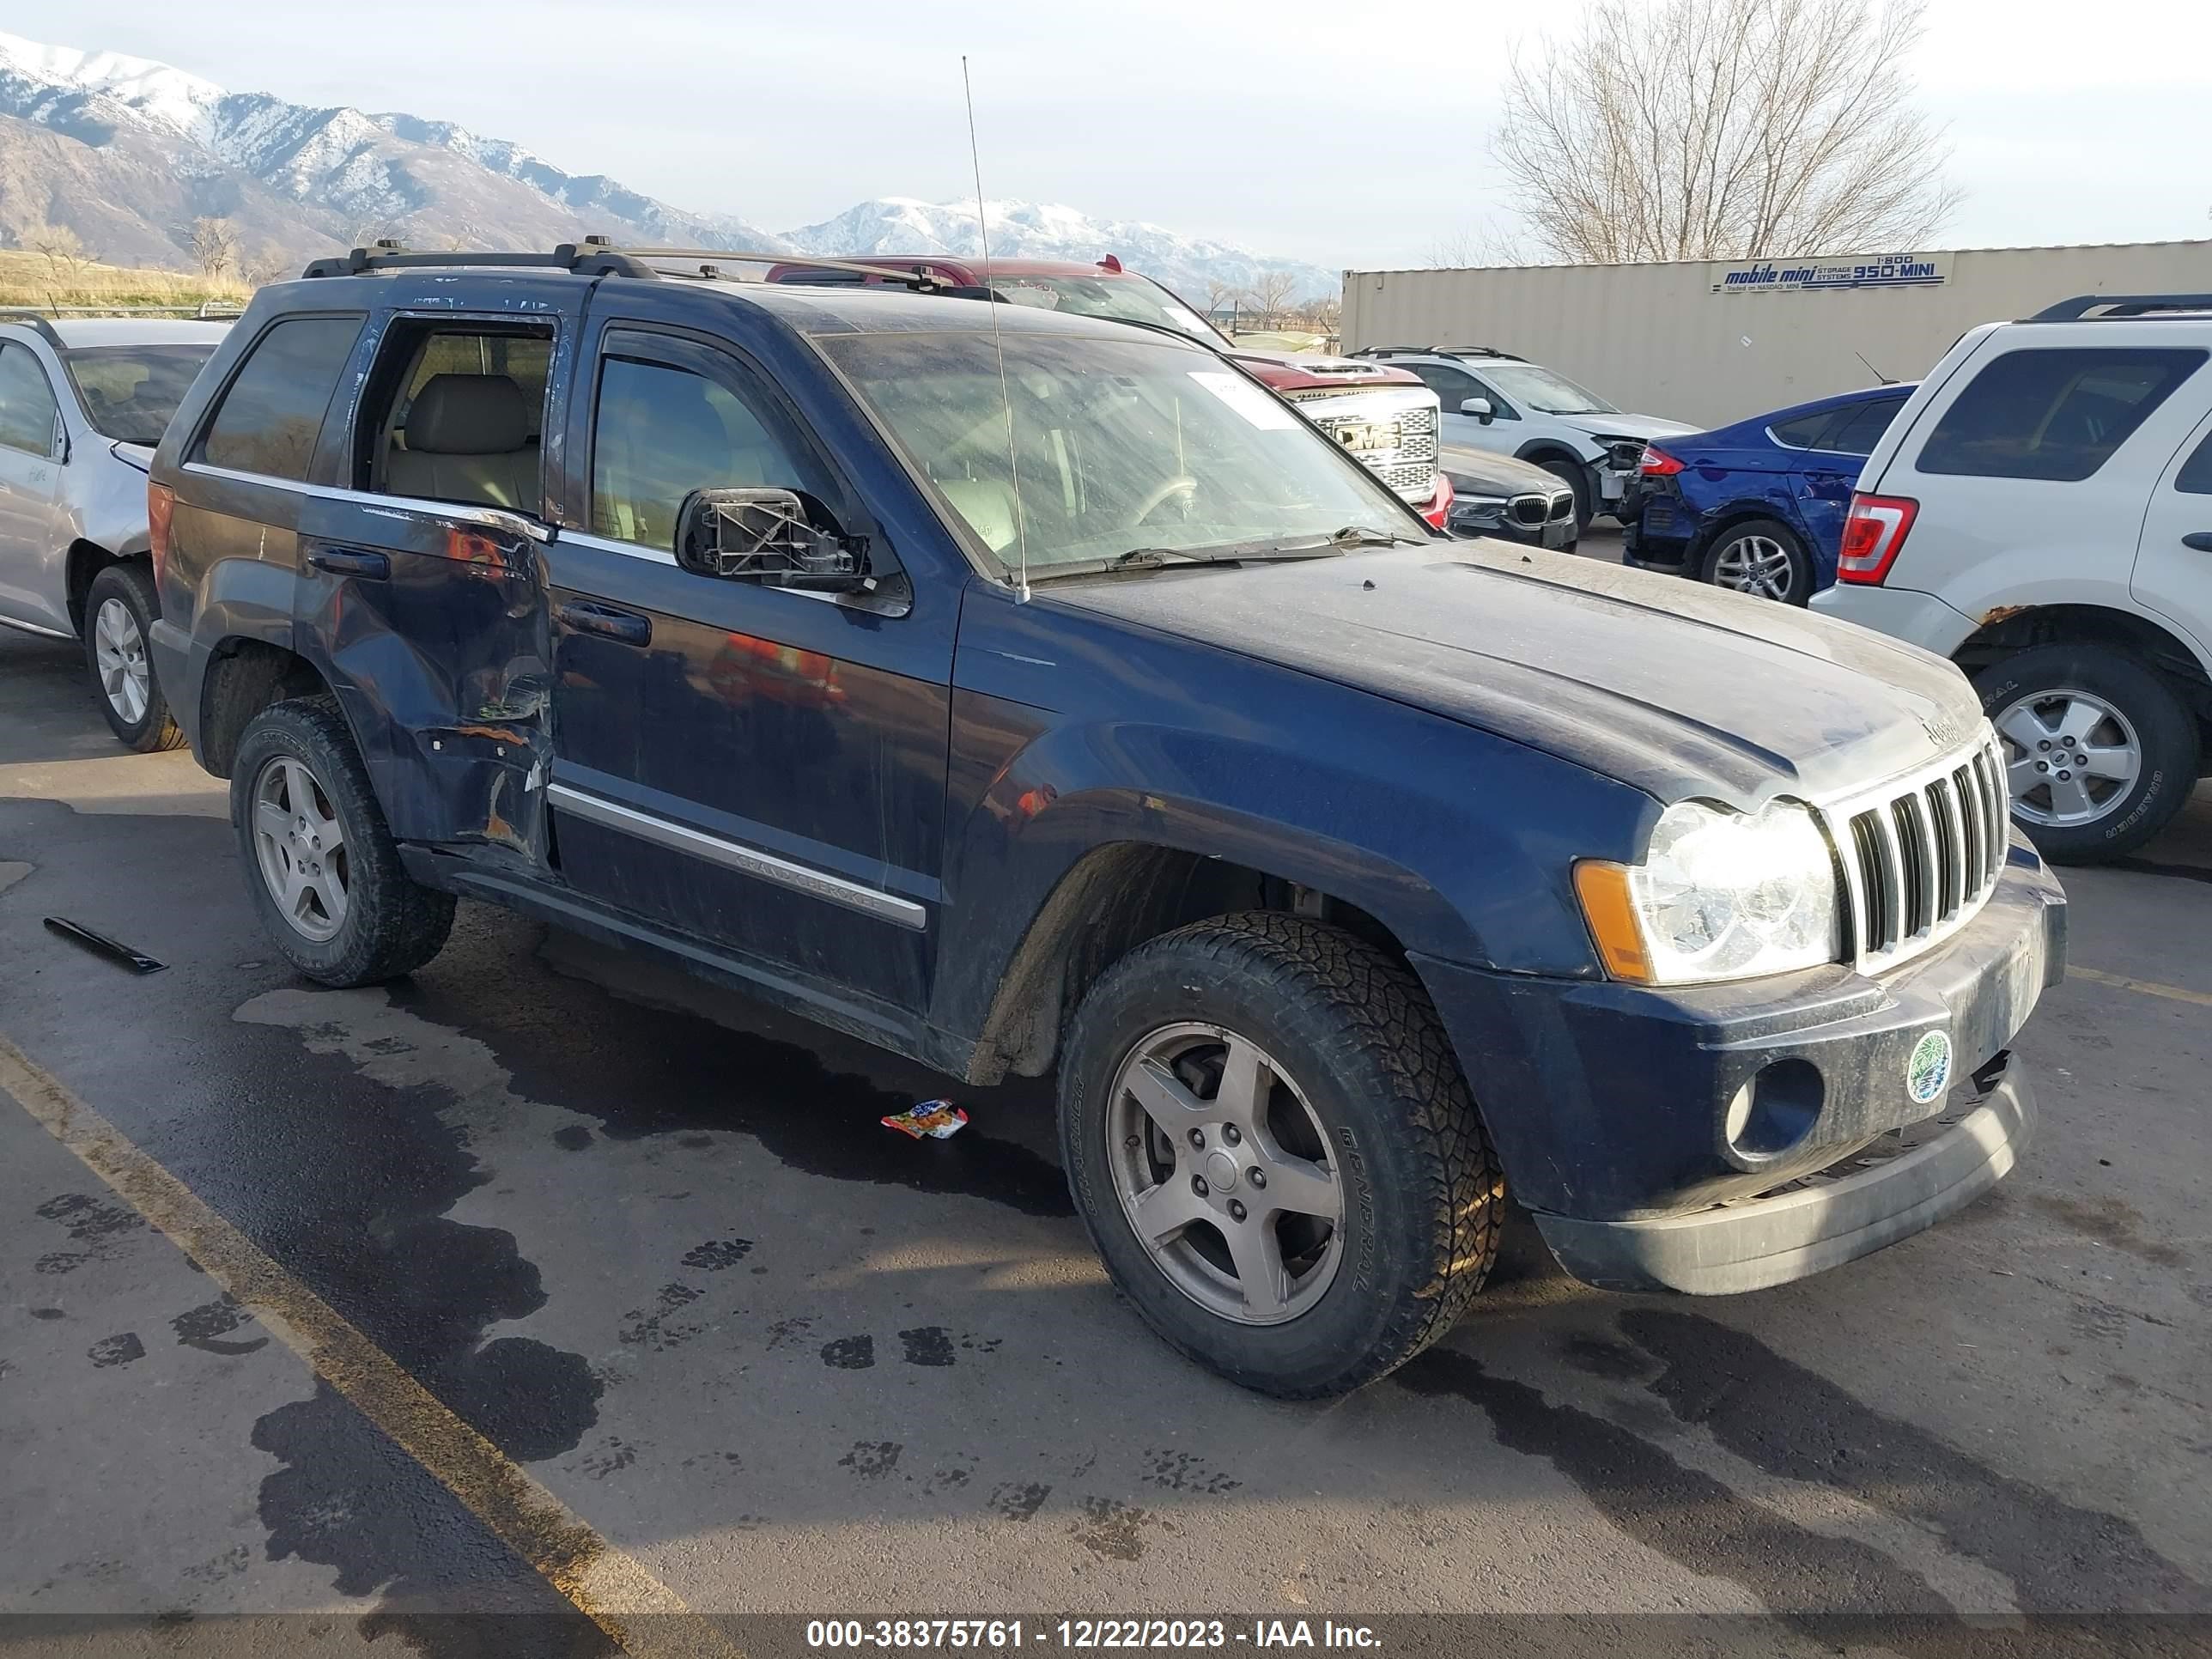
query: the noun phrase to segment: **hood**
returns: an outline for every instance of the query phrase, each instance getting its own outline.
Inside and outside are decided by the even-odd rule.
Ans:
[[[1439,448],[1437,465],[1461,493],[1506,496],[1532,491],[1548,493],[1565,487],[1561,479],[1536,465],[1509,456],[1447,443]]]
[[[1384,386],[1421,386],[1424,383],[1407,370],[1370,362],[1314,355],[1298,355],[1264,352],[1240,346],[1223,353],[1278,392],[1325,390],[1353,391]]]
[[[1053,586],[1036,600],[1105,615],[1365,690],[1537,748],[1645,791],[1664,803],[1703,797],[1747,810],[1777,794],[1820,800],[1886,780],[1956,749],[1984,726],[1983,712],[1966,679],[1949,662],[1872,632],[1787,606],[1581,558],[1495,542],[1444,543],[1231,570],[1167,568],[1139,577]]]
[[[1692,434],[1699,429],[1686,423],[1631,413],[1579,413],[1552,416],[1563,424],[1596,436],[1619,436],[1650,441]]]

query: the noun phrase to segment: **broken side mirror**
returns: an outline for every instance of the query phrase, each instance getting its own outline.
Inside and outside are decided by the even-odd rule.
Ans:
[[[696,490],[684,499],[678,518],[674,549],[678,565],[696,574],[721,579],[757,580],[767,585],[836,592],[867,591],[876,585],[868,570],[866,538],[844,536],[825,507],[795,491],[780,489],[731,488]]]

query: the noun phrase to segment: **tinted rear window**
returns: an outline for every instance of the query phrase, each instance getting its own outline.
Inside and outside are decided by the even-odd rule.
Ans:
[[[1999,356],[1984,367],[1939,419],[1916,465],[1921,473],[2078,482],[2093,475],[2179,384],[2203,363],[2208,354],[2201,349],[2080,348],[2015,350]]]
[[[2175,478],[2174,489],[2189,493],[2212,495],[2212,435],[2208,435],[2197,447],[2180,469]]]
[[[295,481],[306,479],[325,411],[362,324],[360,316],[297,318],[277,323],[256,343],[224,397],[203,443],[200,458],[213,465]]]
[[[1868,456],[1894,419],[1905,399],[1899,398],[1871,400],[1836,412],[1818,446],[1826,451],[1861,457]]]
[[[1769,431],[1778,442],[1793,447],[1809,448],[1814,447],[1832,418],[1832,411],[1824,410],[1770,425]]]

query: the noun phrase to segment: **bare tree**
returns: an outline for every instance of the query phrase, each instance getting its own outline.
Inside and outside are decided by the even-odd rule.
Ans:
[[[1273,326],[1282,319],[1297,292],[1299,279],[1291,272],[1261,272],[1246,291],[1245,297],[1261,327]]]
[[[1233,284],[1218,278],[1207,278],[1204,285],[1209,317],[1218,313],[1224,308],[1240,304],[1242,298],[1241,292]]]
[[[1905,251],[1923,245],[1948,218],[1959,198],[1942,174],[1948,154],[1939,131],[1913,104],[1905,61],[1923,32],[1923,0],[1892,0],[1878,12],[1870,0],[1596,0],[1571,40],[1548,43],[1535,62],[1514,61],[1492,147],[1533,243],[1554,259],[1595,262],[1766,257],[1849,251]]]
[[[257,288],[282,279],[295,270],[295,262],[274,245],[263,243],[250,254],[241,255],[239,261],[239,275],[247,285]]]
[[[204,276],[218,277],[233,266],[238,258],[239,246],[236,231],[228,219],[204,216],[193,220],[186,233],[186,248]]]
[[[24,246],[42,256],[48,264],[51,281],[58,287],[81,285],[88,265],[94,262],[95,255],[86,247],[78,234],[68,226],[48,224],[31,228],[24,235]]]

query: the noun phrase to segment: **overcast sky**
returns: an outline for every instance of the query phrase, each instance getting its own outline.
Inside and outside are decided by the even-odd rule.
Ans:
[[[234,89],[447,119],[520,143],[572,172],[605,173],[689,209],[732,211],[773,231],[817,221],[876,194],[947,199],[971,195],[958,56],[973,62],[985,189],[992,196],[1063,202],[1097,216],[1138,218],[1339,268],[1422,264],[1435,244],[1497,217],[1499,206],[1486,146],[1508,49],[1572,21],[1576,0],[1536,8],[1457,0],[1253,0],[1208,6],[1129,0],[1099,5],[925,6],[905,0],[623,0],[204,5],[164,0],[0,1],[0,27],[36,40],[158,58]],[[2212,6],[2201,0],[2136,0],[2118,14],[2037,0],[1930,0],[1930,30],[1915,65],[1923,104],[1949,128],[1964,202],[1941,246],[2094,242],[2212,236]]]

